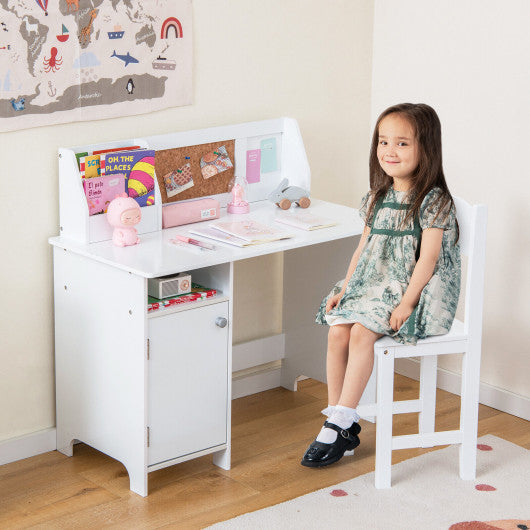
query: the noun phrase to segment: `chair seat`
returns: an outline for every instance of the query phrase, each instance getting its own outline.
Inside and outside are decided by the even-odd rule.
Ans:
[[[464,329],[464,323],[457,319],[454,319],[452,326],[449,332],[445,334],[432,336],[418,340],[416,346],[412,346],[414,348],[422,345],[453,341],[468,340],[468,335]],[[383,336],[375,342],[376,347],[387,347],[400,348],[411,347],[410,345],[400,343],[396,341],[389,336]]]

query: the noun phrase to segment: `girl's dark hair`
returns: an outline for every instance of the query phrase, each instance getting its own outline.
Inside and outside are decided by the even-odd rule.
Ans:
[[[442,164],[441,123],[434,109],[428,105],[424,104],[403,103],[388,107],[378,118],[374,130],[371,147],[369,165],[372,200],[366,217],[370,219],[377,201],[384,196],[393,183],[393,179],[385,173],[380,164],[377,155],[377,149],[379,141],[379,125],[384,118],[391,114],[399,114],[409,122],[413,129],[418,143],[419,156],[418,165],[411,177],[412,186],[410,191],[411,207],[403,220],[403,224],[420,213],[420,207],[424,198],[435,186],[442,190],[437,200],[438,204],[434,205],[439,212],[449,212],[454,203],[445,180]],[[457,222],[456,227],[458,240],[459,231]]]

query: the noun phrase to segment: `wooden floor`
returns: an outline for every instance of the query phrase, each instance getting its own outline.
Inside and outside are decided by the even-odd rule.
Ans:
[[[323,469],[310,469],[301,466],[299,462],[305,450],[322,425],[324,417],[318,412],[327,405],[326,385],[309,379],[299,383],[298,393],[279,388],[235,400],[232,406],[232,470],[226,471],[214,466],[208,456],[154,472],[149,475],[149,497],[143,498],[130,492],[128,476],[122,464],[83,444],[75,445],[73,459],[54,451],[0,467],[0,528],[78,528],[87,529],[111,526],[118,528],[172,528],[176,529],[201,528],[246,512],[257,510],[347,480],[374,470],[375,425],[362,421],[361,444],[353,457],[345,457],[338,463]],[[479,413],[479,435],[492,434],[528,448],[530,444],[530,425],[524,420],[481,405]],[[459,396],[438,390],[436,430],[457,429],[459,420]],[[418,382],[396,374],[395,399],[413,399],[418,397]],[[417,432],[417,413],[394,416],[394,434],[411,434]],[[393,452],[393,463],[436,449],[409,449]]]

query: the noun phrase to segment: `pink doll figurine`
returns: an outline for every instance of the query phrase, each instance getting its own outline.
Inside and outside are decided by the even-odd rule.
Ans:
[[[141,210],[137,202],[132,198],[128,197],[126,193],[122,193],[110,202],[107,211],[107,218],[110,225],[114,227],[112,240],[115,245],[120,247],[138,244],[140,240],[137,235],[137,231],[134,227],[141,219]]]
[[[246,179],[239,177],[234,177],[230,183],[231,188],[230,190],[232,197],[232,201],[227,205],[227,209],[228,213],[239,213],[241,214],[249,212],[249,206],[248,202],[244,198],[247,184]]]

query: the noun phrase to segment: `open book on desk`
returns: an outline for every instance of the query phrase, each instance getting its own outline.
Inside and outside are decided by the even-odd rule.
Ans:
[[[189,230],[189,233],[211,239],[219,242],[228,244],[233,246],[242,247],[250,246],[258,243],[251,243],[240,238],[234,236],[210,226],[200,227],[194,228]]]
[[[233,245],[242,247],[285,239],[292,237],[292,235],[286,232],[250,219],[245,220],[216,222],[205,228],[193,228],[189,232]]]
[[[317,216],[308,212],[300,212],[298,211],[294,212],[288,211],[286,212],[280,212],[275,216],[275,221],[284,224],[309,231],[334,226],[338,224],[338,223],[332,219]]]

